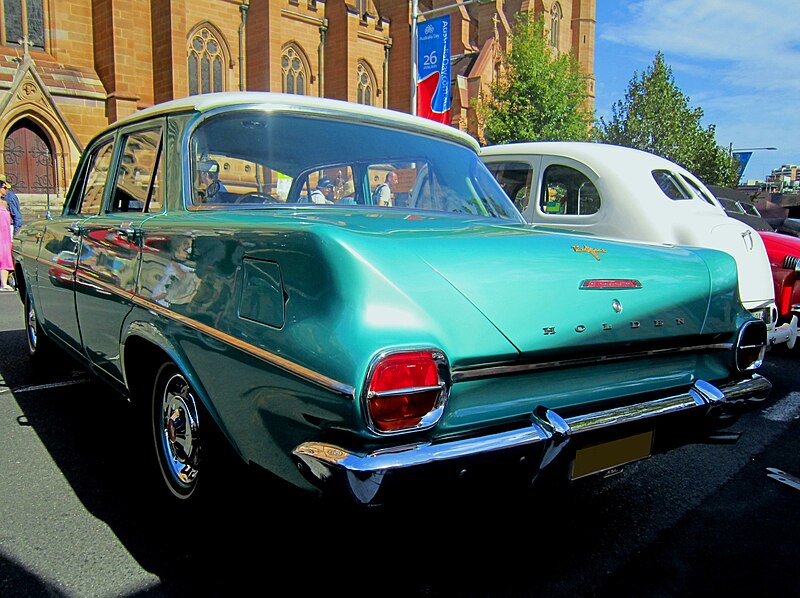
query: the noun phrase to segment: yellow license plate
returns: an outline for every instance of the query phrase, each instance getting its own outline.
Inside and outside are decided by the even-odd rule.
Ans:
[[[571,479],[577,479],[589,475],[609,470],[622,465],[649,457],[651,453],[653,431],[648,432],[584,448],[577,450],[572,466]]]

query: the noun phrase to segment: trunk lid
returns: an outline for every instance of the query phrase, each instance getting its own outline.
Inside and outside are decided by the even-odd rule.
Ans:
[[[405,250],[416,254],[471,302],[524,354],[585,346],[590,347],[613,343],[619,345],[671,340],[704,332],[712,286],[708,266],[698,253],[685,248],[642,246],[575,235],[542,232],[520,227],[494,228],[459,232],[465,242],[453,243],[452,234],[437,238],[405,242]],[[596,288],[587,287],[587,281],[595,281]]]

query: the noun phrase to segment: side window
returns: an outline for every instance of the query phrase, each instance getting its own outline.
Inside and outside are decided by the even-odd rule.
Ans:
[[[368,167],[367,172],[369,183],[369,192],[370,198],[367,203],[384,207],[407,206],[408,202],[409,192],[416,179],[416,175],[414,167],[399,169],[395,164],[373,164]],[[401,188],[400,184],[400,175],[405,171],[403,178],[404,180]]]
[[[309,171],[303,174],[299,179],[300,183],[297,189],[288,202],[292,203],[339,204],[349,205],[364,204],[364,199],[357,192],[352,166],[347,164],[339,164]]]
[[[546,168],[544,174],[540,200],[540,208],[543,213],[548,214],[575,215],[590,215],[595,213],[599,210],[601,203],[601,197],[596,187],[588,177],[576,169],[561,165],[553,165]]]
[[[529,203],[529,192],[533,175],[533,169],[530,164],[523,162],[493,162],[487,164],[488,169],[497,180],[505,192],[512,200],[519,211],[522,212],[526,209]]]
[[[122,141],[123,149],[118,168],[112,200],[109,208],[110,212],[160,212],[163,204],[163,187],[160,183],[158,170],[161,142],[161,128],[148,130],[137,131],[125,136]]]
[[[113,137],[100,144],[91,156],[85,177],[85,181],[79,203],[75,208],[75,213],[88,217],[100,214],[103,192],[108,175],[113,153]]]
[[[736,201],[729,199],[720,197],[718,200],[722,206],[727,212],[734,213],[744,213],[740,205]]]
[[[754,216],[761,217],[761,215],[755,205],[744,202],[739,202],[738,204],[741,208],[744,213],[750,215]]]
[[[715,203],[701,187],[699,184],[690,178],[684,175],[680,176],[684,182],[685,181],[693,192],[701,199],[705,201],[710,204],[715,205]]]
[[[253,199],[263,188],[263,171],[251,160],[230,157],[222,154],[208,153],[197,157],[195,164],[195,204],[233,204],[238,202],[241,195],[247,203],[252,203],[246,194],[252,194]]]
[[[368,183],[368,194],[367,203],[378,206],[411,208],[448,211],[447,206],[449,202],[448,194],[438,185],[432,171],[426,162],[406,162],[380,163],[369,165],[367,169]]]
[[[664,194],[670,199],[675,200],[682,200],[691,199],[691,195],[675,174],[666,170],[655,170],[651,172],[655,181]]]

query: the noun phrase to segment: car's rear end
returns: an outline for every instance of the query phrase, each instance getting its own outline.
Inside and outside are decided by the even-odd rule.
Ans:
[[[316,485],[343,484],[360,503],[380,502],[394,483],[404,488],[427,474],[440,481],[479,472],[499,472],[501,465],[511,465],[516,474],[533,479],[549,471],[568,480],[607,471],[658,452],[706,437],[732,420],[740,406],[765,397],[770,383],[752,372],[761,364],[766,340],[765,323],[752,317],[738,302],[736,273],[731,257],[716,251],[644,247],[561,234],[542,233],[511,226],[444,233],[426,240],[397,232],[392,249],[406,256],[405,271],[424,264],[471,306],[470,314],[455,300],[441,330],[470,325],[477,312],[495,327],[496,337],[485,336],[484,347],[495,347],[501,337],[513,351],[479,354],[481,342],[464,347],[447,335],[418,346],[387,347],[374,355],[359,393],[360,409],[369,431],[360,437],[321,438],[298,445],[294,452],[299,466]],[[473,251],[474,259],[453,251],[456,236]],[[373,263],[389,279],[391,266],[378,258]],[[431,287],[429,279],[418,275],[420,285]]]

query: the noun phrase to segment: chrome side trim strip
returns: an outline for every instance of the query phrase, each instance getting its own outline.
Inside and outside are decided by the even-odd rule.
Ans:
[[[192,329],[207,335],[219,341],[312,383],[355,401],[355,388],[306,368],[266,350],[190,318],[177,313],[137,295],[133,295],[128,292],[122,292],[119,288],[93,276],[88,276],[86,272],[82,272],[78,277],[83,281],[132,303],[150,312],[180,323]]]
[[[599,363],[607,363],[672,354],[695,352],[720,351],[729,351],[733,349],[733,343],[715,343],[710,344],[648,350],[609,356],[599,356],[571,359],[557,360],[525,364],[517,364],[481,367],[473,369],[453,369],[452,379],[454,383],[503,375],[524,373],[546,369],[551,369],[589,365],[595,365]]]
[[[134,296],[131,302],[151,312],[173,320],[259,359],[269,364],[350,399],[355,399],[355,388],[351,386],[318,373],[310,369],[295,363],[266,350],[190,318],[177,313],[138,296]]]

